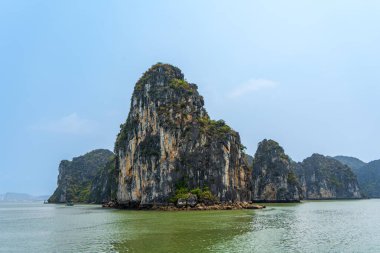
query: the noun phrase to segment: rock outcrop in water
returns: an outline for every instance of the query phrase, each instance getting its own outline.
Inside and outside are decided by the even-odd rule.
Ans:
[[[362,198],[356,176],[349,167],[332,158],[317,154],[313,154],[312,156],[306,159],[301,163],[295,164],[296,170],[301,187],[303,196],[307,199],[339,199]]]
[[[254,158],[242,152],[245,147],[241,144],[239,134],[232,129],[222,120],[216,121],[211,119],[205,110],[203,98],[199,93],[195,84],[187,82],[179,69],[170,65],[158,63],[150,68],[135,85],[127,120],[121,127],[115,143],[115,154],[107,150],[96,150],[69,161],[62,161],[59,168],[58,187],[49,200],[50,204],[69,201],[95,203],[107,202],[105,206],[113,207],[152,208],[163,210],[171,210],[175,208],[203,210],[214,209],[260,208],[251,202],[294,202],[303,198],[315,199],[361,198],[356,178],[350,169],[334,159],[315,154],[301,163],[294,163],[285,153],[283,149],[276,141],[264,140],[260,143]]]
[[[276,142],[272,140],[266,140],[266,139],[259,143],[253,162],[252,181],[253,202],[297,202],[301,199],[298,180],[293,168],[291,160],[285,153],[282,147]]]
[[[204,107],[203,97],[199,95],[196,85],[186,81],[180,69],[167,64],[158,64],[151,67],[136,84],[131,101],[130,111],[126,122],[122,126],[115,145],[115,152],[118,156],[119,182],[117,196],[119,204],[131,207],[168,203],[169,199],[173,196],[178,188],[194,189],[207,187],[218,201],[249,201],[251,197],[248,185],[249,181],[249,170],[243,155],[243,146],[240,141],[239,134],[233,130],[221,120],[217,121],[210,119]]]
[[[114,155],[111,151],[103,149],[99,149],[90,152],[82,156],[76,157],[71,161],[65,160],[61,161],[59,167],[58,184],[57,188],[53,194],[49,199],[49,203],[81,202],[83,203],[90,202],[101,203],[104,196],[107,201],[111,198],[111,190],[107,183],[112,181],[107,179],[113,174],[107,173],[112,169],[111,164],[114,159]]]

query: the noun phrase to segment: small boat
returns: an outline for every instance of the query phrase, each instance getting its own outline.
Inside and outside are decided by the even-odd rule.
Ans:
[[[72,202],[66,202],[66,206],[74,206],[74,203]]]

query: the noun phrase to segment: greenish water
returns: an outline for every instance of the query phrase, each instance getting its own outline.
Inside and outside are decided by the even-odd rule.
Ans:
[[[271,205],[262,210],[216,211],[168,212],[146,211],[133,211],[104,209],[93,205],[77,205],[70,207],[59,205],[44,205],[40,203],[0,203],[0,252],[261,252],[380,252],[380,200],[359,200],[355,201],[313,201],[296,204],[283,204]]]

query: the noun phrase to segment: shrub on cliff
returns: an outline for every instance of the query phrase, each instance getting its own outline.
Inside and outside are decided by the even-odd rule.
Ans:
[[[198,187],[194,189],[189,190],[188,188],[184,187],[180,187],[175,191],[175,195],[169,199],[170,202],[175,203],[180,199],[187,200],[192,195],[196,195],[199,203],[208,203],[212,202],[212,203],[217,201],[217,199],[211,192],[207,186],[202,189]]]

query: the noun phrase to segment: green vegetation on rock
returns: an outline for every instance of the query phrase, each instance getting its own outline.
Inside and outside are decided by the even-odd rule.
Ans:
[[[173,79],[183,80],[184,79],[183,75],[179,69],[178,68],[168,64],[158,63],[154,65],[153,65],[150,69],[146,71],[138,81],[135,86],[133,95],[136,95],[144,90],[145,85],[148,84],[155,83],[158,81],[166,82],[170,82]],[[157,80],[156,77],[164,71],[165,75],[159,75],[164,77],[165,78],[161,80]]]
[[[297,176],[296,175],[293,171],[292,169],[288,174],[287,181],[289,184],[296,185],[299,183],[298,180]]]
[[[198,187],[193,189],[189,189],[186,187],[181,186],[181,187],[175,190],[175,192],[174,196],[169,199],[170,202],[175,203],[180,199],[187,200],[192,194],[196,196],[197,196],[198,202],[199,203],[208,203],[212,202],[213,203],[217,201],[217,198],[213,195],[208,187],[200,188]]]
[[[181,89],[189,92],[192,93],[194,92],[194,87],[191,86],[187,81],[180,79],[175,78],[170,81],[170,87],[177,90]]]
[[[200,128],[203,133],[211,136],[222,137],[226,135],[236,135],[236,132],[230,127],[226,124],[224,120],[216,120],[218,121],[213,120],[208,117],[201,117],[203,118],[198,118],[197,121],[200,125]]]
[[[252,180],[251,185],[252,183],[253,201],[274,202],[295,202],[299,201],[301,197],[297,175],[296,177],[290,158],[285,154],[284,150],[276,141],[264,139],[264,140],[260,142],[253,161]]]

